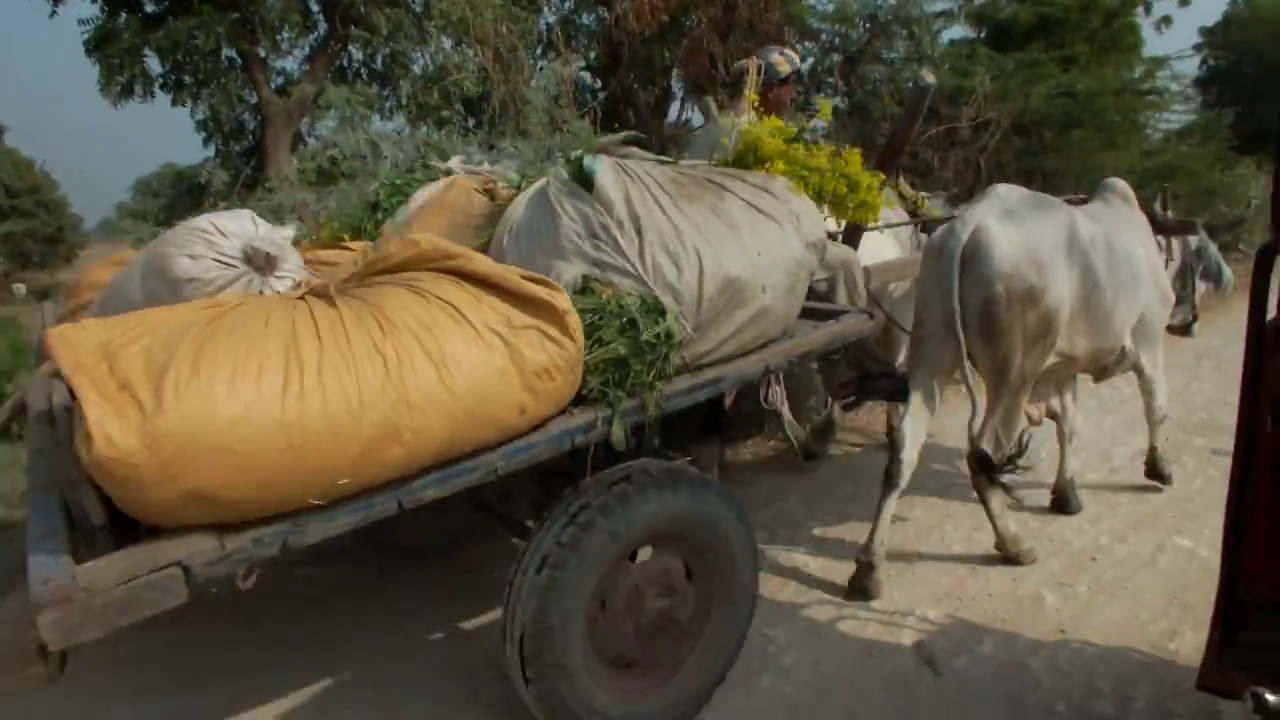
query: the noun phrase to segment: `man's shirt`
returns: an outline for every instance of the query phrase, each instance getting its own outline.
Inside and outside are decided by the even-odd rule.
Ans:
[[[744,108],[737,112],[731,111],[721,114],[716,118],[710,119],[700,128],[691,135],[684,156],[685,160],[698,160],[708,162],[715,162],[723,160],[730,156],[737,141],[740,129],[752,120],[752,113]]]

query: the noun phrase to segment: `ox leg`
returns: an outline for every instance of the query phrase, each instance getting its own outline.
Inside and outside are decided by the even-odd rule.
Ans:
[[[1049,416],[1055,424],[1059,454],[1057,473],[1051,494],[1050,509],[1057,514],[1072,516],[1081,513],[1083,509],[1078,493],[1072,462],[1072,447],[1076,434],[1075,409],[1078,393],[1078,377],[1072,377],[1067,386],[1057,396],[1049,412]]]
[[[942,389],[937,379],[931,378],[927,382],[912,383],[909,399],[905,405],[890,405],[887,424],[889,457],[884,473],[881,492],[873,524],[856,560],[855,570],[849,578],[844,595],[845,599],[869,601],[879,598],[883,593],[882,569],[886,562],[886,550],[890,528],[897,502],[906,488],[918,463],[931,421],[938,409]]]
[[[1158,336],[1134,347],[1136,358],[1134,370],[1143,402],[1145,418],[1148,430],[1148,449],[1144,464],[1144,477],[1166,488],[1173,484],[1173,476],[1160,446],[1160,431],[1167,418],[1167,388],[1163,370],[1163,338]]]
[[[1006,388],[1007,395],[989,388],[987,395],[987,410],[978,433],[976,446],[970,449],[968,460],[972,483],[991,525],[995,538],[995,549],[1006,564],[1021,566],[1033,564],[1038,557],[1018,532],[1008,509],[1009,501],[1014,500],[1000,475],[1003,461],[1015,446],[1021,434],[1025,408],[1030,395],[1030,387],[1019,388],[1012,386]],[[1002,458],[999,463],[993,458]]]

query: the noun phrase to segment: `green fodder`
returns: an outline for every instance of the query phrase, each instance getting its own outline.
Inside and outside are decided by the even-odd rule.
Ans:
[[[580,402],[604,407],[614,413],[611,439],[616,448],[625,446],[625,428],[616,412],[631,398],[640,399],[648,416],[656,416],[663,384],[675,376],[684,334],[677,315],[655,297],[623,291],[606,282],[585,277],[573,297],[573,302],[583,325],[585,344],[583,380],[579,395]]]

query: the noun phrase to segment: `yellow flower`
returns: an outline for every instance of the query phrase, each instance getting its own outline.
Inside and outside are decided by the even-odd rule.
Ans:
[[[879,217],[884,179],[882,175],[864,166],[861,151],[855,148],[797,141],[798,129],[779,118],[764,116],[743,126],[734,152],[724,164],[730,167],[769,173],[786,177],[820,207],[825,206],[833,217],[839,221],[866,224],[874,223]],[[830,103],[820,103],[820,116],[830,110]]]
[[[820,96],[817,100],[818,110],[815,119],[823,121],[830,122],[833,117],[833,102],[828,98]]]

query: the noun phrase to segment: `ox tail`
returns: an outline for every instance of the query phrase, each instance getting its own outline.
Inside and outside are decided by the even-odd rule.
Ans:
[[[981,218],[978,208],[971,208],[969,211],[951,223],[948,230],[942,231],[951,233],[951,241],[945,244],[947,251],[947,278],[950,283],[950,296],[956,342],[959,354],[961,378],[970,402],[970,414],[968,422],[968,440],[971,451],[977,447],[979,420],[979,403],[975,386],[973,367],[970,360],[963,324],[961,297],[961,272],[963,252],[969,236],[973,233]]]

